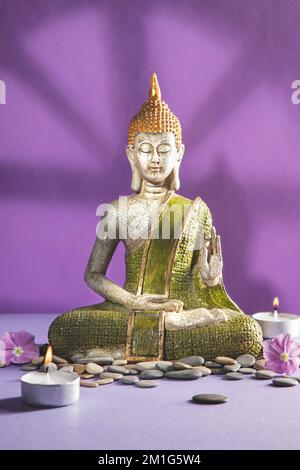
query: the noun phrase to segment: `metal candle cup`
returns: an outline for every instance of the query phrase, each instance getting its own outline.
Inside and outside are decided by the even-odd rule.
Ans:
[[[39,372],[31,372],[21,377],[21,386],[22,398],[25,403],[31,406],[42,407],[57,407],[69,405],[74,403],[79,399],[80,389],[80,378],[76,373],[70,372],[58,372],[47,373]]]
[[[267,339],[275,337],[280,334],[290,333],[292,337],[300,337],[300,316],[294,314],[284,313],[278,313],[278,308],[279,304],[277,296],[273,303],[273,312],[257,312],[251,316],[260,324],[263,332],[263,337]]]
[[[40,407],[57,407],[69,405],[74,403],[79,399],[80,389],[80,379],[77,373],[62,370],[57,371],[55,365],[51,363],[52,359],[52,350],[50,346],[49,347],[45,358],[45,362],[40,371],[31,372],[21,377],[21,388],[22,398],[25,403],[31,406]]]

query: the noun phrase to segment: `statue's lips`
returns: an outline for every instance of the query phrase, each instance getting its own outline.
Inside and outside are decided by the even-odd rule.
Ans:
[[[148,167],[149,171],[160,171],[160,167],[149,167],[149,169]]]

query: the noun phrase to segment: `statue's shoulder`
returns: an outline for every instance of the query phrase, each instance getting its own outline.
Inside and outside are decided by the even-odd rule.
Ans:
[[[197,209],[195,215],[198,221],[204,228],[205,233],[208,238],[210,237],[212,226],[212,215],[210,209],[202,198],[198,196],[193,200],[182,196],[178,194],[173,195],[179,203],[192,205],[197,206]]]

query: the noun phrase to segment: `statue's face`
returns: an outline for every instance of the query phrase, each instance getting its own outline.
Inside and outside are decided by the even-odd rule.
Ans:
[[[166,180],[173,170],[175,166],[182,159],[184,149],[183,145],[179,150],[176,148],[175,137],[172,132],[162,133],[141,133],[136,134],[135,142],[133,146],[128,146],[127,151],[128,157],[133,160],[139,172],[141,177],[154,184],[162,184]]]

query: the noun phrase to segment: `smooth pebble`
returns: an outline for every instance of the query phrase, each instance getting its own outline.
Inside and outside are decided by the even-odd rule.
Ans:
[[[248,368],[245,367],[241,368],[240,368],[238,372],[242,374],[247,375],[255,374],[256,372],[256,370],[252,368],[246,367]]]
[[[206,361],[204,365],[209,368],[211,369],[216,368],[220,368],[224,367],[220,364],[214,361]]]
[[[33,371],[38,369],[38,365],[29,364],[25,364],[20,368],[24,371]],[[1,363],[0,366],[1,368]]]
[[[193,380],[198,379],[203,376],[202,375],[201,371],[195,369],[192,369],[188,370],[182,370],[166,372],[165,376],[169,379],[180,380]]]
[[[227,372],[237,372],[241,367],[242,366],[238,363],[236,364],[226,365],[224,366],[224,370]]]
[[[148,380],[159,379],[163,377],[164,377],[164,373],[162,371],[155,369],[151,370],[146,370],[141,372],[140,377],[142,379]]]
[[[243,368],[248,368],[254,365],[255,361],[255,357],[250,354],[244,354],[239,356],[238,356],[236,360]]]
[[[187,356],[189,357],[185,357],[178,360],[178,362],[181,362],[193,366],[191,367],[202,366],[204,363],[204,358],[201,356]]]
[[[214,359],[215,363],[216,362],[223,365],[232,365],[237,363],[238,362],[234,359],[229,357],[223,356],[219,356]]]
[[[118,359],[114,360],[112,364],[114,365],[123,366],[127,365],[127,360],[123,359]]]
[[[81,386],[93,388],[98,387],[98,383],[94,381],[90,381],[80,380],[80,384]]]
[[[277,378],[273,378],[272,383],[273,386],[280,387],[289,387],[298,385],[298,381],[294,379],[285,377],[275,377]]]
[[[111,365],[112,366],[108,366],[108,372],[119,373],[125,375],[129,374],[129,370],[123,366]]]
[[[109,384],[114,382],[114,379],[110,378],[104,378],[96,380],[96,383],[99,385],[104,385]]]
[[[214,394],[196,394],[198,395],[194,395],[192,399],[194,403],[201,404],[220,404],[224,403],[228,401],[228,397],[224,395]]]
[[[136,364],[136,365],[137,370],[144,371],[142,370],[147,370],[156,368],[156,363],[157,365],[158,361],[147,361],[143,362],[140,362]]]
[[[265,366],[265,359],[258,359],[258,361],[257,359],[253,365],[253,368],[257,370],[263,370]]]
[[[36,365],[39,366],[43,364],[44,362],[45,357],[43,356],[39,356],[37,357],[33,359],[32,359],[31,363],[32,365]]]
[[[123,374],[110,372],[104,372],[100,374],[100,378],[111,378],[115,380],[119,380],[120,379],[123,377]]]
[[[274,372],[269,370],[257,370],[255,374],[255,376],[257,379],[264,380],[269,380],[273,378],[278,375]]]
[[[202,374],[203,378],[205,376],[211,375],[211,369],[207,368],[209,367],[203,366],[197,366],[192,368],[194,369],[192,370],[199,370]]]
[[[182,362],[173,362],[173,365],[174,369],[179,370],[185,370],[192,369],[192,366],[188,364],[186,364]]]
[[[82,364],[75,364],[73,365],[74,369],[74,372],[78,373],[76,374],[81,374],[85,372],[86,370],[86,366]]]
[[[157,387],[159,384],[159,382],[154,380],[141,380],[137,382],[134,385],[141,388],[148,388]]]
[[[127,385],[132,385],[137,382],[139,381],[137,380],[139,380],[137,376],[131,375],[127,375],[129,376],[125,376],[120,379],[120,382]]]
[[[98,375],[103,372],[103,367],[95,363],[88,363],[86,366],[86,372],[91,374]]]
[[[52,358],[52,362],[54,362],[56,364],[68,364],[68,361],[65,359],[56,355],[53,355]]]
[[[236,380],[240,380],[244,379],[244,375],[238,372],[229,372],[225,374],[224,378],[227,380],[232,380],[232,381]]]

